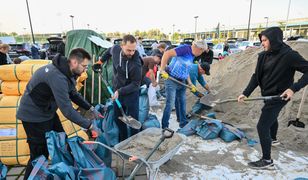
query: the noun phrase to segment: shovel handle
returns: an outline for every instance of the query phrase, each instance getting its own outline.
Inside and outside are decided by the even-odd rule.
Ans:
[[[250,98],[245,98],[244,101],[249,101],[264,100],[282,100],[282,97],[278,96],[266,96],[262,97],[258,97]],[[214,103],[218,104],[230,102],[236,102],[239,100],[235,99],[225,99],[227,100],[217,101],[215,102],[214,100]]]
[[[107,89],[111,96],[115,95],[114,94],[110,86],[107,86]],[[115,101],[117,105],[121,110],[122,106],[118,99],[115,99]]]
[[[167,78],[177,83],[190,89],[192,89],[192,87],[180,81],[179,81],[176,79],[170,76]],[[201,92],[197,90],[196,92],[199,92],[197,93],[202,94]],[[202,97],[201,95],[199,96]]]
[[[174,131],[168,128],[164,128],[162,131],[162,138],[165,138],[163,139],[167,138],[167,139],[172,137],[174,135]],[[167,132],[169,133],[166,133]]]

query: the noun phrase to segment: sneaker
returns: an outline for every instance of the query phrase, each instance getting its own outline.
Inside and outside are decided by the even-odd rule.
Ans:
[[[272,146],[276,146],[280,145],[280,142],[276,139],[277,140],[273,139],[272,142]]]
[[[273,160],[269,160],[261,159],[260,160],[253,162],[249,162],[248,164],[251,168],[256,169],[266,169],[274,166]]]

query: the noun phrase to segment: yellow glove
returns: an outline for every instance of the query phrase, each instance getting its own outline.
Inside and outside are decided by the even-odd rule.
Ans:
[[[193,93],[197,92],[197,90],[196,86],[192,84],[191,86],[190,84],[191,90],[192,94]]]
[[[161,73],[161,77],[165,79],[168,79],[169,78],[169,74],[167,72],[163,71]]]

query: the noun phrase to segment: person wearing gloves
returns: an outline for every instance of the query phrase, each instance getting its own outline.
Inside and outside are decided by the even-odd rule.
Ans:
[[[72,103],[73,102],[82,108],[91,112],[92,114],[92,120],[101,117],[100,113],[95,110],[77,91],[75,87],[76,83],[76,78],[86,71],[88,63],[91,58],[88,52],[81,48],[76,48],[71,51],[68,58],[57,54],[52,61],[52,64],[47,65],[40,68],[35,72],[26,87],[24,94],[21,99],[19,107],[16,115],[17,119],[21,120],[27,136],[27,141],[30,151],[30,158],[27,165],[25,175],[25,179],[27,179],[33,168],[31,162],[42,154],[48,159],[48,151],[45,137],[45,133],[51,131],[64,132],[62,125],[56,112],[58,108],[67,119],[92,132],[93,137],[98,136],[101,132],[90,119],[86,119],[78,112],[73,108]]]
[[[175,103],[176,97],[178,101],[175,107],[179,113],[177,118],[179,119],[180,123],[180,128],[184,127],[187,123],[186,114],[186,96],[185,98],[186,87],[175,82],[169,79],[169,75],[170,76],[176,79],[181,82],[185,83],[186,79],[191,88],[192,86],[191,90],[194,94],[196,91],[196,87],[192,83],[189,77],[189,73],[192,65],[193,65],[193,60],[195,56],[200,56],[206,47],[206,42],[202,40],[194,41],[192,45],[183,45],[165,52],[162,58],[161,65],[161,77],[165,78],[166,99],[166,103],[162,119],[162,128],[165,128],[169,126],[169,121],[172,108]],[[167,63],[170,58],[172,58],[170,64],[166,67]]]
[[[297,52],[293,50],[283,42],[283,31],[278,27],[271,27],[260,33],[259,37],[263,47],[264,51],[259,54],[256,69],[250,80],[249,84],[243,92],[238,98],[238,102],[243,102],[253,92],[256,87],[260,87],[262,96],[267,96],[280,95],[281,99],[279,100],[271,100],[265,101],[262,110],[262,112],[257,125],[257,129],[259,137],[263,155],[261,159],[257,161],[248,163],[249,167],[260,169],[265,169],[274,165],[271,156],[271,146],[277,145],[279,143],[277,140],[278,122],[277,118],[281,110],[298,90],[304,87],[308,84],[308,62]],[[298,81],[294,83],[294,75],[296,71],[303,73],[302,77]]]
[[[142,63],[143,63],[138,51],[136,49],[137,43],[135,37],[131,35],[125,35],[122,40],[121,45],[115,45],[107,50],[102,57],[103,62],[111,58],[112,56],[113,62],[113,84],[114,96],[112,96],[112,100],[118,99],[121,103],[124,110],[129,115],[138,121],[139,113],[139,94],[140,86],[142,79]],[[117,105],[116,105],[114,101],[114,119],[119,129],[119,141],[122,141],[128,138],[128,129],[126,124],[119,119],[120,116],[122,116],[121,112]],[[137,129],[130,128],[131,135],[137,134],[140,131]]]

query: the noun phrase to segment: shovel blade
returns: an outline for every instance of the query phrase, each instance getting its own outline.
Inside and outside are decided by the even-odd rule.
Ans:
[[[305,124],[297,119],[298,120],[292,120],[288,122],[288,127],[291,125],[296,126],[294,127],[305,128]]]
[[[215,99],[215,96],[212,94],[208,94],[204,96],[200,99],[200,103],[206,106],[207,106],[208,109],[211,109],[217,104],[213,103]]]
[[[117,119],[119,119],[127,125],[135,129],[140,129],[141,127],[141,123],[132,117],[130,116],[122,116]]]

